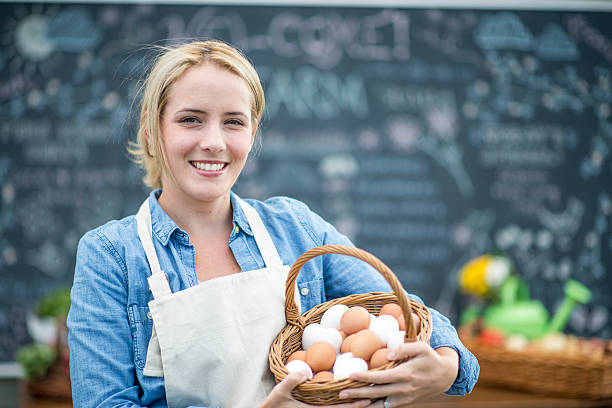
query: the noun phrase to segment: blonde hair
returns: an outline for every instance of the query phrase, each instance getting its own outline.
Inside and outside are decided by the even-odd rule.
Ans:
[[[168,47],[161,48],[164,52],[158,56],[142,87],[142,96],[140,104],[140,117],[136,143],[131,141],[127,148],[134,161],[144,169],[145,173],[143,180],[146,185],[154,189],[161,188],[161,177],[164,169],[168,169],[167,162],[162,144],[161,125],[161,120],[168,98],[169,89],[189,68],[205,63],[212,63],[237,75],[245,81],[250,92],[251,100],[251,119],[253,128],[258,129],[265,107],[264,93],[258,74],[253,66],[242,53],[235,48],[220,41],[212,40],[210,41],[195,41],[172,48]],[[148,134],[150,145],[147,140]]]

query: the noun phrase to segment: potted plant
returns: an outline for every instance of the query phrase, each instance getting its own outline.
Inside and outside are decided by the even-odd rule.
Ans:
[[[66,320],[70,304],[70,288],[62,287],[51,292],[40,299],[35,306],[33,319],[38,319],[36,323],[29,322],[28,326],[34,339],[34,343],[20,347],[17,351],[16,357],[23,370],[27,386],[28,393],[36,397],[48,397],[66,399],[71,399],[71,391],[69,375],[69,352],[67,344],[67,333]],[[37,335],[32,334],[35,326],[42,327],[46,326],[45,330],[39,330]],[[41,335],[40,332],[46,332],[46,335]]]

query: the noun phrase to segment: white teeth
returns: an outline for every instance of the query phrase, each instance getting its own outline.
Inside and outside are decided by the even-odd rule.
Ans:
[[[201,170],[208,171],[217,171],[221,170],[224,166],[224,164],[222,163],[213,163],[215,164],[210,163],[192,162],[193,165],[197,168]]]

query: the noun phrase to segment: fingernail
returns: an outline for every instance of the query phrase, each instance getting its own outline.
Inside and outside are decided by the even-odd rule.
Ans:
[[[387,357],[388,360],[393,360],[397,357],[396,356],[395,352],[392,352],[388,354]]]
[[[348,397],[348,393],[344,391],[341,391],[339,394],[339,398],[343,399]]]

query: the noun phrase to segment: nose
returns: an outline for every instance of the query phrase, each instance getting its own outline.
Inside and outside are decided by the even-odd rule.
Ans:
[[[214,124],[210,124],[202,129],[200,137],[199,144],[200,149],[207,151],[214,152],[220,152],[225,150],[226,146],[223,130]]]

